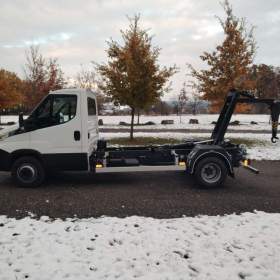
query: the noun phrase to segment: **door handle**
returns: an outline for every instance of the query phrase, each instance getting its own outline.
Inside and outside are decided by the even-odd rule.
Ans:
[[[80,141],[81,135],[80,136],[80,131],[74,131],[74,140],[76,141]]]

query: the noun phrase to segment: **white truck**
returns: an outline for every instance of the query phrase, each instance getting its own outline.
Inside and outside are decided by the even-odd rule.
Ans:
[[[97,102],[95,93],[89,90],[75,89],[64,89],[49,93],[24,121],[22,113],[19,117],[19,123],[15,128],[0,131],[0,171],[11,171],[12,177],[17,185],[25,187],[36,187],[42,184],[49,170],[67,171],[79,171],[104,172],[118,170],[126,171],[131,170],[156,170],[160,167],[170,169],[178,168],[185,169],[194,176],[200,185],[211,187],[222,185],[228,175],[234,177],[234,167],[244,166],[255,173],[259,172],[249,165],[246,156],[246,149],[241,145],[237,145],[223,139],[235,107],[238,102],[255,103],[265,103],[271,108],[273,124],[272,133],[274,142],[277,138],[277,122],[279,117],[280,103],[270,99],[257,99],[251,94],[244,92],[233,91],[229,93],[210,139],[205,141],[185,141],[180,144],[174,145],[123,147],[107,147],[106,141],[99,139],[97,108]]]
[[[12,176],[18,185],[29,187],[39,186],[44,180],[47,170],[89,170],[89,157],[97,147],[98,135],[98,121],[96,101],[96,96],[92,91],[72,89],[65,89],[52,92],[37,106],[26,120],[21,119],[20,126],[11,131],[2,133],[2,137],[0,141],[0,170],[11,171]]]

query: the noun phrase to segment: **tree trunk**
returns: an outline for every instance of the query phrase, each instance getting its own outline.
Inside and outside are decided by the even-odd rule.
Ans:
[[[182,123],[182,108],[180,105],[178,112],[179,110],[179,114],[180,124]]]
[[[194,103],[193,109],[193,113],[192,111],[193,115],[196,115],[196,105]]]
[[[137,123],[139,126],[140,122],[140,110],[138,108],[137,115]]]
[[[133,108],[131,108],[131,120],[130,135],[130,140],[133,140],[134,124],[135,109]]]

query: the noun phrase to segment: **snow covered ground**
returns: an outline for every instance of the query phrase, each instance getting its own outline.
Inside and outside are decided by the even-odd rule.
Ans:
[[[189,217],[162,220],[158,219],[139,217],[129,217],[124,219],[105,217],[101,218],[56,220],[52,221],[47,217],[43,217],[39,220],[35,220],[29,217],[19,220],[0,215],[0,279],[41,279],[80,279],[168,279],[173,280],[186,279],[227,279],[278,280],[280,275],[280,214],[269,214],[260,212],[237,215]]]
[[[18,120],[18,116],[1,116],[1,123],[13,122],[17,122]]]
[[[192,115],[185,115],[181,117],[181,123],[180,121],[180,117],[175,115],[167,116],[140,116],[140,123],[145,123],[151,121],[157,125],[147,126],[138,126],[134,129],[146,128],[169,129],[211,129],[215,126],[211,123],[218,120],[218,114],[203,114],[194,116]],[[236,114],[232,116],[232,121],[239,120],[241,125],[235,126],[230,126],[231,129],[254,130],[269,130],[270,128],[269,121],[271,116],[267,115],[250,115]],[[119,122],[122,121],[130,124],[130,116],[99,116],[99,118],[103,120],[104,124],[103,128],[118,128],[124,126],[119,126]],[[171,125],[161,125],[161,120],[173,120],[175,124]],[[199,122],[199,124],[189,124],[189,119],[197,119]],[[252,126],[251,121],[259,123]]]
[[[165,116],[140,116],[140,123],[145,123],[151,121],[157,125],[147,126],[138,126],[134,129],[145,128],[170,129],[212,129],[214,126],[212,122],[217,120],[218,116],[217,114],[203,114],[194,116],[192,115],[186,115],[182,116],[181,121],[183,123],[180,123],[180,117],[175,115]],[[269,122],[270,116],[268,115],[256,115],[240,114],[236,114],[232,116],[232,121],[236,120],[240,121],[241,125],[235,126],[230,126],[231,129],[256,130],[270,130],[270,126]],[[130,123],[130,116],[99,116],[99,119],[102,119],[104,123],[104,128],[115,128],[117,129],[125,126],[119,126],[119,122],[123,122]],[[7,122],[11,121],[18,122],[18,116],[2,116],[1,118],[2,122]],[[161,125],[161,120],[174,120],[174,125]],[[193,124],[189,124],[189,119],[198,119],[199,123],[198,125]],[[251,121],[259,123],[252,126]]]
[[[253,140],[257,142],[251,146],[247,148],[248,158],[258,160],[280,160],[280,142],[272,144],[270,140],[271,136],[268,134],[243,133],[242,133],[227,133],[226,138],[236,139]],[[187,135],[184,133],[160,132],[155,133],[151,133],[135,132],[134,135],[136,137],[151,137],[169,139],[188,140],[193,139],[210,138],[210,134],[206,133],[188,133]],[[100,133],[100,137],[108,140],[110,139],[122,137],[129,137],[129,133],[122,133]]]

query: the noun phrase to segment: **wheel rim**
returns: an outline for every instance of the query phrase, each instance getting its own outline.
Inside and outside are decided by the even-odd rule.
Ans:
[[[220,180],[222,172],[220,167],[218,164],[214,163],[206,163],[201,170],[201,176],[204,181],[208,183],[215,183]]]
[[[25,165],[20,166],[17,171],[17,175],[20,180],[25,183],[32,183],[36,178],[36,172],[35,168],[31,165],[29,165],[25,164]]]

